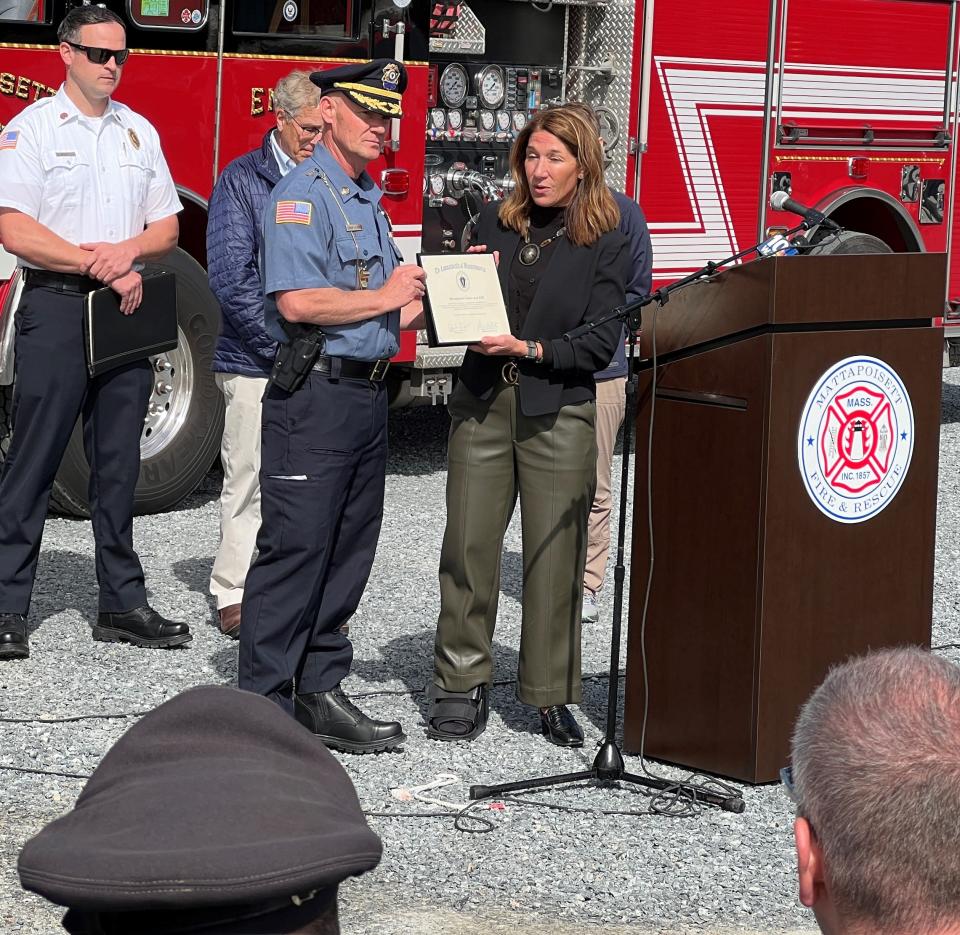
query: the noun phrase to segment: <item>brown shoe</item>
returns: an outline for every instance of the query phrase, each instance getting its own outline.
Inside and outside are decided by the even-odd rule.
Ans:
[[[241,620],[241,604],[233,604],[220,609],[219,613],[220,629],[222,634],[232,639],[239,639]]]

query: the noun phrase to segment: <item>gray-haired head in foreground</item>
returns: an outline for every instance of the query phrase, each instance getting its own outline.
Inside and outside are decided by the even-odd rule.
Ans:
[[[115,13],[103,7],[94,5],[76,7],[69,11],[58,26],[57,37],[59,42],[68,42],[77,43],[80,39],[80,31],[83,26],[107,23],[117,24],[126,29],[125,25],[122,19]]]
[[[792,760],[799,815],[807,819],[822,850],[830,894],[840,917],[846,922],[865,922],[873,932],[937,930],[960,919],[960,668],[919,648],[903,648],[876,652],[835,667],[803,707],[792,740]]]
[[[286,115],[295,119],[297,114],[305,108],[313,108],[318,106],[321,95],[320,89],[310,80],[310,73],[306,71],[293,71],[278,82],[273,90],[273,101],[274,109],[282,110]]]

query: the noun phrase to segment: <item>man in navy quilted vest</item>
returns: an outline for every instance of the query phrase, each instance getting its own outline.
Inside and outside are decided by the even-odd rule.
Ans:
[[[227,164],[211,196],[207,237],[209,283],[221,306],[222,325],[212,365],[227,408],[220,455],[224,472],[220,505],[221,541],[211,574],[210,591],[216,600],[221,632],[235,639],[239,637],[241,605],[246,575],[255,554],[256,535],[261,522],[259,481],[261,424],[261,398],[275,357],[276,341],[265,331],[260,260],[263,208],[279,178],[312,154],[321,129],[318,109],[320,90],[310,79],[308,72],[295,71],[280,80],[272,92],[276,126],[266,133],[260,146]]]

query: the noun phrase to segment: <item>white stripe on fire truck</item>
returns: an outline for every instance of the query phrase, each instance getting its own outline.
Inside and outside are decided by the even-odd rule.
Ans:
[[[764,62],[737,62],[667,57],[657,57],[656,65],[674,138],[680,159],[693,222],[651,222],[656,275],[698,269],[704,258],[736,251],[733,226],[714,147],[708,118],[718,116],[762,117],[764,82]],[[942,73],[937,81],[936,72],[885,68],[883,76],[853,77],[841,83],[821,73],[850,73],[859,69],[819,65],[808,69],[822,74],[801,74],[806,66],[789,65],[784,83],[784,115],[794,117],[858,119],[897,119],[938,126],[942,114],[943,86]]]

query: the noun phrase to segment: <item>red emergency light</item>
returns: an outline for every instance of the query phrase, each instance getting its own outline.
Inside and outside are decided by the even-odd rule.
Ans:
[[[384,194],[393,197],[402,197],[408,194],[410,186],[410,178],[408,170],[403,168],[390,168],[382,171],[380,181],[380,186]]]
[[[869,162],[868,157],[852,157],[848,159],[848,174],[850,178],[857,179],[863,179],[867,177]]]

